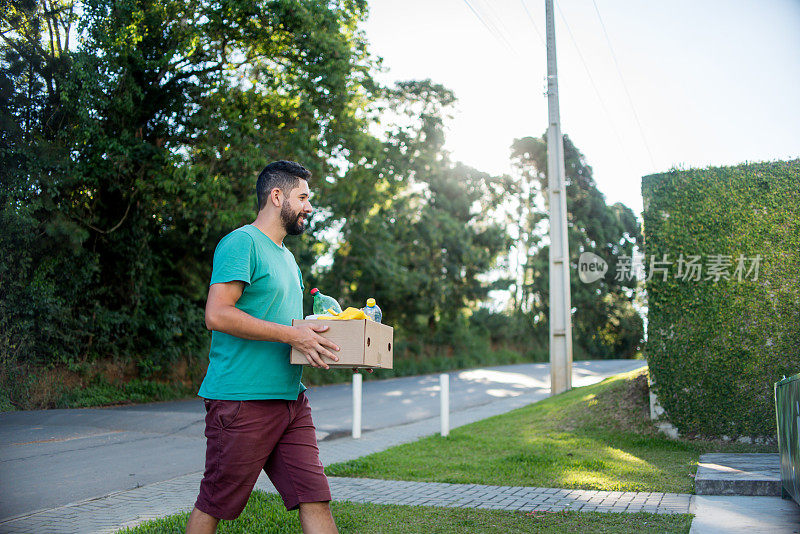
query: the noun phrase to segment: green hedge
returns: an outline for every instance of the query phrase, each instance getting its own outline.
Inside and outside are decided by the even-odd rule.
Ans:
[[[800,160],[785,162],[763,163],[697,170],[676,170],[643,178],[642,189],[644,202],[645,266],[649,309],[646,354],[657,395],[672,423],[684,434],[775,437],[776,431],[773,384],[784,376],[800,373]],[[679,274],[679,255],[700,255],[701,280],[684,279],[687,269]],[[716,255],[730,256],[729,279],[709,279]],[[662,264],[668,271],[666,281],[663,272],[650,267],[651,256],[661,261],[666,253],[672,265]],[[740,254],[745,258],[743,276],[734,276]],[[760,254],[758,274],[746,272]]]

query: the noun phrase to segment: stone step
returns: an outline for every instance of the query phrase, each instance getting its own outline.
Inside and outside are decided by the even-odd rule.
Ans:
[[[695,493],[701,495],[777,496],[781,496],[780,463],[779,454],[755,453],[710,453],[701,455],[695,480]]]

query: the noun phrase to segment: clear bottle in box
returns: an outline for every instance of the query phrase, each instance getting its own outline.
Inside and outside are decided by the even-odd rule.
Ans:
[[[378,307],[374,298],[369,298],[366,303],[366,307],[362,309],[367,316],[372,320],[378,323],[382,323],[382,310]]]

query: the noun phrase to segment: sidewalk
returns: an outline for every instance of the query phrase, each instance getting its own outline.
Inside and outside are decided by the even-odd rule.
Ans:
[[[695,516],[689,534],[716,534],[720,533],[747,534],[763,533],[776,534],[800,534],[800,507],[793,500],[784,500],[779,497],[755,496],[724,496],[694,495],[692,501],[692,512]]]
[[[565,489],[409,482],[366,479],[330,478],[334,500],[388,504],[424,505],[513,510],[570,510],[616,512],[695,513],[698,517],[693,524],[692,534],[708,534],[714,532],[800,532],[791,528],[791,524],[800,524],[800,509],[793,502],[774,497],[756,497],[770,501],[746,502],[735,499],[755,499],[751,497],[718,497],[638,492],[608,492]],[[111,533],[123,527],[136,525],[145,520],[190,510],[196,497],[202,472],[196,472],[146,486],[56,508],[27,514],[0,523],[0,533]],[[358,440],[346,438],[320,442],[321,459],[325,465],[353,459],[439,432],[439,418],[434,418],[366,433]],[[510,398],[451,414],[451,424],[453,428],[506,412],[545,398],[545,393]],[[275,491],[263,473],[256,486],[267,491]],[[774,513],[760,514],[752,504],[769,508]],[[721,523],[725,517],[739,518]]]

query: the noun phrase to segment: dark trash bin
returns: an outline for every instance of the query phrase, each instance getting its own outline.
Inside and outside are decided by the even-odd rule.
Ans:
[[[780,459],[781,485],[782,498],[791,498],[800,505],[800,373],[787,378],[784,378],[775,384],[775,399],[777,422],[777,430]]]

